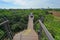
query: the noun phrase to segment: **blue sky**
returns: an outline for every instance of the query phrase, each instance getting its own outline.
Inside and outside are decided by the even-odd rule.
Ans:
[[[49,8],[47,7],[54,8],[60,8],[60,0],[0,0],[0,8],[9,8],[7,9],[12,8],[25,8],[23,9],[28,8]]]

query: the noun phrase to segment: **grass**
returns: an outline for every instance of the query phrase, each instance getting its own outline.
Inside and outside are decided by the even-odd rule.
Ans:
[[[55,39],[56,40],[60,40],[60,31],[59,33],[60,29],[60,17],[58,17],[51,15],[47,15],[49,16],[45,16],[47,17],[44,23],[47,28],[52,35]],[[50,18],[50,16],[51,16],[51,17]],[[46,22],[46,20],[47,20],[47,21]]]

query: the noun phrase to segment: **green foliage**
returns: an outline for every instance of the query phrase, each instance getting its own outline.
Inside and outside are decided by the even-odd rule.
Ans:
[[[37,33],[40,27],[40,24],[38,23],[34,26],[35,28],[35,30]]]
[[[45,10],[41,10],[41,9],[34,9],[34,10],[33,9],[32,10],[31,9],[0,9],[0,18],[6,17],[9,21],[10,23],[9,25],[10,25],[11,29],[13,33],[19,32],[27,28],[27,23],[28,23],[28,16],[32,12],[34,14],[34,24],[37,20],[40,19],[41,15],[44,16],[46,18],[44,19],[44,23],[47,28],[49,31],[53,36],[55,38],[55,40],[60,40],[60,32],[59,32],[60,31],[60,22],[58,17],[57,18],[56,17],[48,13],[48,9]],[[35,31],[37,32],[39,29],[40,28],[40,24],[39,23],[36,23],[36,25],[34,25]],[[4,35],[4,31],[3,30],[1,30],[2,29],[0,25],[0,37]],[[0,23],[4,21],[2,19],[0,19]],[[45,38],[43,38],[43,40],[47,40]],[[50,9],[51,11],[52,9]],[[45,35],[43,34],[43,35]],[[48,14],[48,15],[47,14]],[[58,19],[57,19],[58,18]],[[3,28],[4,29],[4,28]],[[44,36],[43,36],[44,37]]]
[[[55,39],[56,40],[60,40],[60,37],[59,39],[60,36],[59,37],[60,34],[59,30],[60,32],[60,21],[56,21],[56,20],[53,15],[49,15],[45,17],[45,22],[44,23],[47,28],[52,35]]]
[[[4,31],[0,30],[0,38],[4,35]]]

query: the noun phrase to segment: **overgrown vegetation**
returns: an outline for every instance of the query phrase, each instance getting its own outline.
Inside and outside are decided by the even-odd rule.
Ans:
[[[11,29],[14,34],[18,32],[22,31],[27,28],[28,19],[28,15],[32,12],[33,13],[35,18],[34,19],[34,25],[36,23],[36,25],[34,27],[37,33],[38,29],[39,30],[40,25],[41,24],[35,22],[39,19],[40,19],[41,15],[44,16],[44,23],[47,28],[51,34],[52,34],[55,39],[56,40],[60,40],[60,31],[59,33],[60,29],[60,21],[59,17],[56,17],[48,13],[46,10],[36,9],[32,10],[34,9],[0,9],[0,24],[2,21],[3,23],[2,18],[6,17],[9,21],[11,23],[9,24]],[[4,27],[5,26],[0,26],[0,37],[4,35],[5,32]],[[45,39],[46,38],[42,39],[45,40]]]

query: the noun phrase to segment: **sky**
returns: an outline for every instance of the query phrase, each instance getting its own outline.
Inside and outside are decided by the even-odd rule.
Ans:
[[[19,8],[23,9],[36,8],[49,8],[47,7],[54,8],[60,8],[60,0],[0,0],[0,8],[5,8],[9,9],[10,8],[14,8],[14,9],[18,8],[21,9]]]

